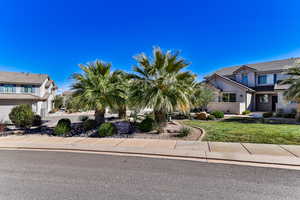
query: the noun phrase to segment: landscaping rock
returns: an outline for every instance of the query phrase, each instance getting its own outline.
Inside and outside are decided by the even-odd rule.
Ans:
[[[128,134],[132,133],[133,129],[133,128],[129,122],[125,121],[118,121],[120,122],[116,122],[113,124],[117,127],[118,133],[119,134]]]

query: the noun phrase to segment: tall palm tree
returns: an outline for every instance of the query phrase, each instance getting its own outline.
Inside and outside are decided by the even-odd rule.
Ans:
[[[97,60],[95,62],[89,63],[85,65],[80,65],[81,70],[82,68],[83,73],[77,73],[73,74],[73,78],[76,82],[71,86],[74,91],[74,98],[77,98],[80,102],[81,106],[86,109],[90,109],[95,110],[95,120],[99,123],[103,123],[105,120],[104,115],[107,107],[116,108],[117,103],[123,101],[122,97],[123,93],[122,89],[118,85],[114,83],[114,77],[111,71],[111,65],[112,64]]]
[[[134,73],[129,76],[134,80],[131,89],[130,100],[133,105],[140,109],[148,108],[153,109],[155,120],[160,124],[166,122],[166,113],[174,111],[179,111],[186,112],[190,111],[191,106],[191,97],[193,93],[193,86],[195,83],[196,76],[190,72],[182,70],[189,65],[184,59],[179,57],[179,52],[172,52],[170,51],[164,52],[158,47],[153,48],[153,57],[152,59],[148,57],[143,53],[136,56],[135,58],[138,64],[138,65],[133,68]]]
[[[292,68],[289,68],[287,73],[285,74],[289,75],[289,78],[281,82],[282,85],[289,85],[289,86],[288,90],[284,92],[284,94],[288,100],[296,101],[298,103],[296,119],[299,121],[300,121],[300,62],[298,61],[297,61]]]

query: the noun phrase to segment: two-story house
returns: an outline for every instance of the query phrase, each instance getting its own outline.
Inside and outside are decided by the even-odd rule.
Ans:
[[[27,104],[31,105],[34,112],[42,116],[44,116],[53,109],[53,102],[57,88],[53,80],[51,80],[49,76],[45,74],[20,73],[16,72],[0,72],[0,120],[3,121],[9,120],[9,114],[12,108],[18,105],[23,104]]]
[[[280,81],[285,79],[289,76],[285,74],[288,68],[293,67],[298,58],[289,58],[291,59],[278,60],[269,62],[265,62],[253,64],[249,64],[224,68],[217,71],[214,74],[207,76],[205,81],[210,85],[214,86],[218,91],[215,101],[210,103],[208,106],[208,111],[215,110],[221,110],[228,113],[232,113],[241,114],[244,110],[269,112],[270,111],[276,111],[280,110],[287,113],[291,112],[297,108],[297,104],[294,102],[287,101],[283,94],[285,90],[290,86],[286,85],[279,85]]]

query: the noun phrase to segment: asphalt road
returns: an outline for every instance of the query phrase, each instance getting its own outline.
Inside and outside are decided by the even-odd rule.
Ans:
[[[151,199],[164,200],[168,199],[193,200],[199,200],[226,199],[230,200],[245,199],[250,200],[254,199],[261,200],[268,199],[273,200],[300,199],[300,171],[252,167],[206,163],[189,161],[133,157],[115,156],[79,153],[27,151],[10,151],[0,150],[0,200],[42,200],[47,199],[56,200],[103,200],[108,199],[121,200],[146,200]]]

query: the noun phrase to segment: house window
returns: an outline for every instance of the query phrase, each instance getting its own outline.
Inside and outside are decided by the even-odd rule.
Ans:
[[[22,93],[35,93],[35,87],[32,85],[22,85],[22,90],[21,88]]]
[[[258,77],[258,84],[267,84],[267,75],[261,75],[259,76]]]
[[[0,87],[0,92],[3,93],[16,93],[16,85],[12,84],[1,84]]]
[[[269,95],[265,94],[263,95],[259,95],[258,97],[259,103],[269,103]]]
[[[242,83],[246,85],[248,85],[248,74],[244,73],[246,74],[242,74]]]
[[[222,98],[223,102],[236,102],[236,94],[234,93],[223,93],[223,94]]]

